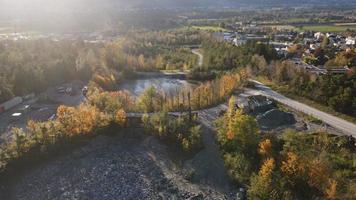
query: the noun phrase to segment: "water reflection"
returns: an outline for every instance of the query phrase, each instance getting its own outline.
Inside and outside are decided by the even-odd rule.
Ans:
[[[151,86],[153,86],[158,90],[173,94],[177,91],[178,91],[184,88],[188,88],[186,89],[192,88],[196,86],[196,83],[190,82],[186,80],[175,79],[169,78],[164,78],[160,77],[162,78],[152,78],[144,79],[132,80],[128,80],[119,85],[121,90],[122,89],[130,91],[133,95],[138,96],[147,88]]]

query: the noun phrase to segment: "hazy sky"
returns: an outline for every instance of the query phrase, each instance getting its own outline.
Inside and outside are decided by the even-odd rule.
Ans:
[[[87,9],[97,5],[93,5],[93,3],[98,2],[97,0],[0,0],[1,8],[4,8],[8,10],[27,11],[37,11],[41,12],[46,11],[57,11],[83,9]]]
[[[104,3],[110,0],[0,0],[0,26],[19,27],[27,29],[67,29],[73,29],[73,27],[78,27],[82,26],[87,27],[93,24],[106,24],[110,18],[109,18],[107,13],[109,13],[105,8],[108,4]]]

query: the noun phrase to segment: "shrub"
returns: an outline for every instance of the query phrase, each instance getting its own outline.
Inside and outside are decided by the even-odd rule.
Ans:
[[[159,137],[161,139],[173,142],[181,147],[184,151],[190,151],[197,148],[201,145],[201,129],[199,125],[197,125],[196,121],[190,121],[188,116],[178,116],[180,117],[171,116],[166,112],[160,112],[150,116],[147,114],[143,115],[142,120],[146,130],[150,132],[154,135]]]

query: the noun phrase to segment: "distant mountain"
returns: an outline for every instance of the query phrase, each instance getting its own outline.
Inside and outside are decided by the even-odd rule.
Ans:
[[[153,23],[159,24],[156,20],[169,20],[166,15],[177,14],[167,9],[187,9],[216,10],[224,8],[246,8],[250,9],[257,8],[293,7],[313,7],[318,6],[334,8],[346,7],[347,8],[356,8],[356,0],[62,0],[58,1],[50,0],[0,0],[0,26],[22,27],[26,27],[37,29],[53,29],[53,27],[60,30],[64,29],[75,29],[72,27],[98,27],[109,27],[121,20],[133,22],[141,21],[136,18],[148,18],[154,14]],[[162,9],[166,9],[164,13]]]
[[[160,8],[239,8],[243,7],[254,8],[286,7],[291,6],[296,7],[305,6],[312,6],[347,7],[349,8],[356,7],[356,0],[63,0],[59,1],[45,0],[0,0],[0,14],[11,14],[18,15],[18,14],[35,12],[37,14],[43,12],[49,12],[53,11],[60,12],[76,11],[74,12],[102,11],[102,9],[109,10],[115,10],[135,8],[149,8],[153,9]]]
[[[239,7],[259,7],[257,8],[266,7],[271,7],[300,6],[347,6],[352,6],[356,7],[356,1],[348,0],[148,0],[131,0],[129,3],[125,0],[110,0],[115,2],[123,3],[123,5],[129,7],[158,8],[181,8],[204,7],[208,8]]]

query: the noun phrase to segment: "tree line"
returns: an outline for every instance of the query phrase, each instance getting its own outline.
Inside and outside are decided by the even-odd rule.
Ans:
[[[79,41],[70,41],[62,40],[58,42],[47,39],[36,40],[32,41],[1,41],[0,46],[0,103],[8,100],[15,96],[23,96],[33,92],[38,93],[42,92],[50,86],[56,86],[74,80],[81,80],[85,81],[92,80],[99,84],[106,89],[116,89],[121,79],[132,76],[134,71],[152,71],[166,69],[188,69],[193,68],[197,61],[197,57],[191,53],[189,49],[181,47],[182,45],[191,44],[197,44],[201,41],[202,37],[198,32],[194,31],[183,30],[181,31],[162,31],[158,32],[142,31],[130,32],[113,42],[102,44],[92,44]]]
[[[47,87],[63,83],[76,78],[80,78],[82,70],[79,66],[76,65],[76,60],[84,44],[79,43],[74,43],[67,41],[63,41],[59,43],[52,42],[45,40],[40,40],[38,41],[29,41],[13,42],[9,41],[0,43],[0,102],[6,101],[14,96],[20,96],[35,92],[43,91]]]
[[[232,93],[238,89],[240,89],[245,85],[247,80],[245,70],[240,70],[242,71],[228,73],[224,74],[217,78],[211,81],[207,81],[200,84],[195,87],[191,88],[184,88],[176,89],[176,91],[158,91],[153,87],[146,88],[142,93],[137,99],[136,103],[138,110],[146,112],[152,112],[165,110],[172,111],[182,111],[197,110],[213,106],[218,104],[226,100]]]
[[[352,69],[350,72],[343,74],[333,74],[329,73],[325,75],[318,75],[309,73],[304,69],[289,61],[275,61],[268,65],[266,63],[263,57],[255,56],[255,63],[247,68],[249,75],[256,76],[262,76],[266,78],[282,88],[285,91],[292,94],[305,97],[319,103],[330,107],[339,112],[352,116],[356,116],[356,96],[354,95],[356,92],[356,71]]]
[[[274,48],[268,44],[260,43],[255,42],[251,41],[244,45],[237,47],[231,43],[223,42],[219,41],[214,38],[210,38],[203,41],[202,45],[202,49],[204,57],[204,64],[200,71],[209,70],[228,70],[245,67],[251,64],[251,60],[253,55],[257,54],[264,57],[267,63],[278,58],[277,54]]]

